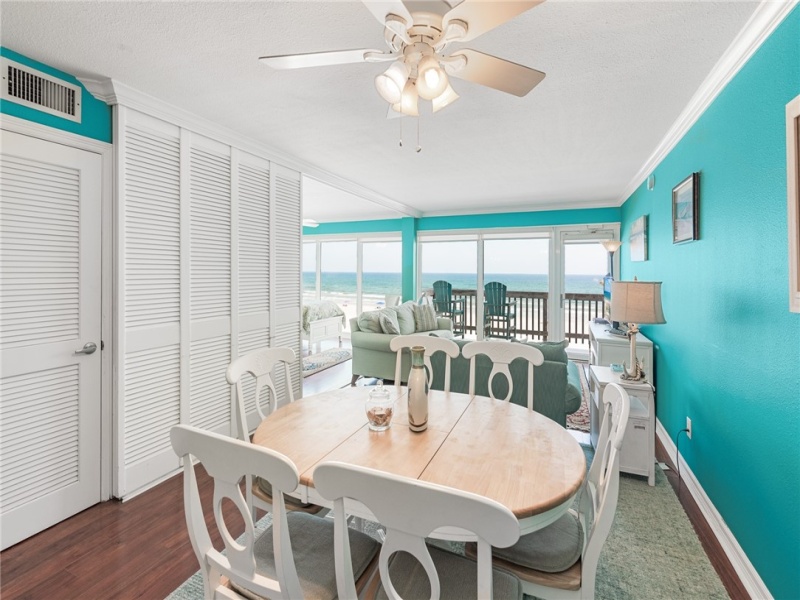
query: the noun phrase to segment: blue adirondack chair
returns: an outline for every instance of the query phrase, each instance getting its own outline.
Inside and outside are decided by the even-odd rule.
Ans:
[[[516,302],[506,300],[507,286],[499,282],[489,282],[485,284],[484,317],[484,337],[501,337],[509,339],[516,335]]]
[[[433,283],[434,296],[433,301],[435,311],[442,316],[451,318],[453,322],[453,331],[454,335],[464,336],[464,300],[459,298],[453,298],[452,291],[452,285],[446,281],[440,280]]]

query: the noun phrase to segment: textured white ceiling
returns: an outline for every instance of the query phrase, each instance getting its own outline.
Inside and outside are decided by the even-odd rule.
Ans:
[[[2,45],[77,76],[114,79],[232,129],[427,214],[613,205],[757,6],[757,2],[547,2],[465,45],[547,72],[547,78],[524,99],[459,80],[452,84],[462,99],[439,113],[419,120],[421,152],[416,154],[417,122],[409,119],[385,120],[386,106],[374,90],[373,79],[386,65],[359,64],[290,71],[273,71],[256,60],[260,55],[358,48],[384,48],[381,26],[360,2],[2,2]],[[387,209],[363,204],[315,186],[305,206],[305,216],[322,221],[398,216]],[[404,148],[398,146],[402,121]]]

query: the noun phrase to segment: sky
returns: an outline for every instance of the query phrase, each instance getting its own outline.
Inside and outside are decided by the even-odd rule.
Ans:
[[[544,239],[530,239],[508,240],[484,240],[484,272],[495,274],[548,274],[548,241]],[[422,263],[423,272],[434,273],[475,273],[477,269],[477,241],[452,241],[448,242],[423,242]],[[608,271],[607,252],[597,241],[569,244],[565,251],[566,274],[603,275]],[[401,272],[401,242],[364,242],[363,259],[363,272]],[[356,241],[351,241],[322,242],[322,270],[336,272],[356,272]],[[305,243],[303,257],[303,272],[315,272],[314,243]]]

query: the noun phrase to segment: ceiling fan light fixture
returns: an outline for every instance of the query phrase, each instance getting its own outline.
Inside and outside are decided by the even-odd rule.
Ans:
[[[455,91],[449,83],[444,92],[432,100],[432,111],[435,113],[456,101],[460,96]]]
[[[392,104],[391,107],[395,111],[407,116],[419,117],[418,102],[418,95],[416,87],[413,81],[408,80],[402,94],[401,100],[397,103]]]
[[[449,84],[447,75],[440,65],[437,59],[433,55],[422,58],[418,66],[417,88],[420,97],[428,100],[432,100],[442,94]]]
[[[401,101],[402,94],[408,80],[409,70],[405,63],[401,61],[396,61],[384,72],[375,77],[375,85],[378,92],[382,98],[391,104],[397,103]]]

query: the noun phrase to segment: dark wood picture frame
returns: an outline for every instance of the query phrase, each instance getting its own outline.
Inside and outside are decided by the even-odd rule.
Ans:
[[[699,196],[700,172],[694,172],[672,189],[672,221],[673,243],[680,243],[699,239]]]

